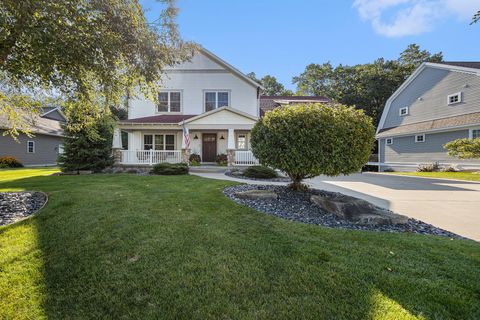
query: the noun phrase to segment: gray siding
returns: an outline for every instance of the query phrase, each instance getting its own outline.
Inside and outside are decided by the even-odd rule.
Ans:
[[[54,110],[56,111],[53,111],[42,117],[49,119],[55,120],[63,122],[65,122],[65,118],[62,116],[58,110]]]
[[[393,100],[385,120],[384,128],[389,128],[401,125],[465,114],[480,111],[480,77],[475,75],[426,67],[407,87]],[[447,96],[458,92],[462,92],[463,98],[463,102],[452,105],[447,105]],[[405,116],[399,116],[399,109],[409,106],[409,115]]]
[[[461,138],[467,138],[469,134],[469,130],[456,130],[458,131],[441,132],[437,133],[425,134],[425,142],[421,143],[416,143],[414,134],[408,136],[394,137],[393,145],[385,145],[385,139],[380,139],[379,151],[380,157],[379,161],[385,163],[396,163],[413,164],[438,162],[442,163],[469,164],[480,164],[480,160],[461,160],[449,156],[443,146],[445,143]],[[414,166],[411,170],[415,170]]]
[[[61,137],[42,135],[38,134],[30,138],[23,134],[18,137],[18,142],[14,141],[10,136],[2,136],[3,130],[0,130],[0,157],[7,156],[12,156],[18,159],[23,165],[49,165],[57,163],[58,153],[58,146],[63,143]],[[27,153],[27,141],[35,141],[35,153]]]

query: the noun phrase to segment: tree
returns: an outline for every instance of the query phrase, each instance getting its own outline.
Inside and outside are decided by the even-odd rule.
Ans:
[[[0,88],[0,113],[6,113],[14,127],[19,123],[15,113],[21,109],[28,108],[30,103],[11,98],[13,94],[24,93],[30,90],[41,90],[59,95],[65,100],[81,101],[76,107],[88,109],[84,114],[90,114],[92,110],[105,108],[111,105],[118,105],[126,91],[134,92],[133,88],[138,88],[153,99],[164,67],[188,59],[193,48],[192,44],[183,42],[179,37],[174,19],[178,15],[174,0],[160,0],[165,6],[158,20],[153,23],[148,22],[138,1],[124,0],[75,0],[63,1],[53,0],[31,1],[5,0],[0,3],[0,70],[2,74],[2,84]],[[30,99],[35,100],[35,96],[30,94]]]
[[[421,62],[428,61],[437,62],[442,60],[442,53],[432,54],[424,50],[420,50],[419,45],[411,44],[402,52],[397,60],[387,60],[380,58],[371,63],[352,66],[340,65],[334,68],[330,63],[308,65],[302,74],[293,78],[293,83],[297,84],[297,92],[300,94],[326,96],[332,100],[347,105],[355,105],[359,108],[364,109],[366,114],[372,117],[376,126],[379,122],[382,111],[387,100],[393,93],[406,79]]]
[[[257,122],[252,131],[251,143],[253,152],[262,165],[268,166],[285,172],[292,180],[291,188],[296,189],[304,188],[301,180],[323,174],[330,176],[358,172],[368,160],[375,140],[374,131],[371,118],[365,115],[363,111],[341,105],[304,104],[277,108],[269,112]]]
[[[480,21],[480,10],[478,11],[477,12],[474,16],[473,16],[471,24],[478,23],[476,22]]]
[[[262,95],[273,96],[291,96],[294,94],[291,90],[285,89],[284,85],[277,81],[276,77],[268,75],[265,76],[261,79],[257,79],[255,72],[251,72],[246,75],[264,87],[262,91]]]
[[[111,115],[107,111],[100,115],[90,115],[89,119],[95,119],[87,124],[84,123],[85,116],[80,109],[73,106],[64,111],[70,126],[64,126],[65,133],[64,144],[64,151],[59,157],[59,161],[62,171],[69,171],[90,170],[97,172],[113,164],[111,152],[113,129],[116,122]]]
[[[448,143],[444,146],[448,151],[448,155],[462,159],[480,159],[480,138],[470,139],[465,138],[463,139],[459,139],[452,141]]]

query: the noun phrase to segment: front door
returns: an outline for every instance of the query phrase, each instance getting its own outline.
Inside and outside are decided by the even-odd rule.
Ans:
[[[217,144],[216,139],[217,135],[215,133],[211,134],[205,134],[205,132],[202,136],[202,161],[205,162],[215,162],[216,158],[217,148]]]

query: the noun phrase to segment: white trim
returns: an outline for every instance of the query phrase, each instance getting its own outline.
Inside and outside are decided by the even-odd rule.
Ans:
[[[475,128],[470,128],[469,131],[469,139],[473,139],[473,133],[474,129],[476,131],[480,131],[480,127],[473,127]]]
[[[430,133],[435,132],[433,133],[441,132],[445,132],[456,131],[460,129],[466,129],[473,126],[477,126],[479,124],[473,123],[475,124],[469,124],[450,127],[436,128],[438,129],[421,130],[426,133]],[[414,131],[410,132],[403,133],[397,134],[393,133],[393,134],[386,131],[389,137],[390,136],[396,137],[409,136],[410,136],[416,133]],[[379,139],[385,138],[385,136],[382,136],[382,133],[376,135],[376,138]]]
[[[35,153],[35,141],[31,140],[28,140],[27,143],[27,153]],[[29,144],[32,143],[32,147],[33,151],[30,152],[29,150],[30,150]]]
[[[167,93],[167,111],[159,111],[158,109],[159,105],[157,104],[155,107],[155,113],[158,114],[182,114],[183,110],[183,89],[161,89],[163,90],[159,90],[158,95],[161,93]],[[180,93],[180,110],[178,111],[169,111],[171,110],[171,106],[170,93]]]
[[[415,134],[415,143],[424,143],[426,140],[426,135],[424,134]],[[422,137],[422,140],[420,141],[417,139],[420,137]]]
[[[447,105],[454,105],[463,102],[462,95],[463,97],[462,92],[458,92],[453,94],[447,95]],[[458,95],[458,101],[452,102],[450,102],[450,98],[455,97],[457,97]]]
[[[387,101],[379,123],[376,134],[383,128],[392,103],[400,94],[424,69],[428,67],[458,72],[462,72],[475,75],[480,76],[480,69],[461,67],[443,64],[424,62],[415,70],[389,98]]]
[[[388,137],[390,138],[385,138],[385,144],[386,146],[391,145],[393,145],[394,142],[393,137]],[[389,144],[388,140],[392,140],[391,141]]]
[[[409,107],[407,106],[408,107],[403,107],[399,109],[399,116],[401,116],[401,117],[409,115]],[[402,110],[406,110],[406,112],[404,113],[402,113]]]
[[[230,107],[221,107],[201,114],[191,118],[185,120],[185,124],[189,123],[202,118],[205,117],[212,115],[212,114],[226,110],[237,114],[250,119],[257,122],[258,118],[256,117],[251,115],[237,109]],[[181,125],[183,121],[177,124]]]

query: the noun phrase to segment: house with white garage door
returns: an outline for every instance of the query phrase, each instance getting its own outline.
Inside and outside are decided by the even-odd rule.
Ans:
[[[388,100],[384,109],[377,131],[377,137],[379,145],[379,156],[380,170],[392,169],[399,171],[414,171],[419,164],[438,162],[442,166],[454,164],[463,169],[480,169],[480,159],[466,160],[459,160],[448,155],[444,147],[446,143],[461,138],[468,138],[473,139],[480,138],[480,62],[444,62],[440,63],[423,63],[400,87]]]
[[[259,116],[259,101],[261,85],[254,81],[226,62],[204,48],[199,48],[190,61],[166,69],[162,79],[162,88],[158,94],[158,103],[145,99],[140,96],[128,99],[128,119],[119,122],[115,130],[113,146],[117,162],[126,165],[149,165],[161,162],[178,162],[185,161],[186,153],[199,155],[202,163],[214,163],[218,155],[229,154],[229,164],[254,164],[256,160],[250,150],[250,132]],[[121,132],[128,133],[128,146],[122,146]],[[189,136],[186,142],[185,136]]]

